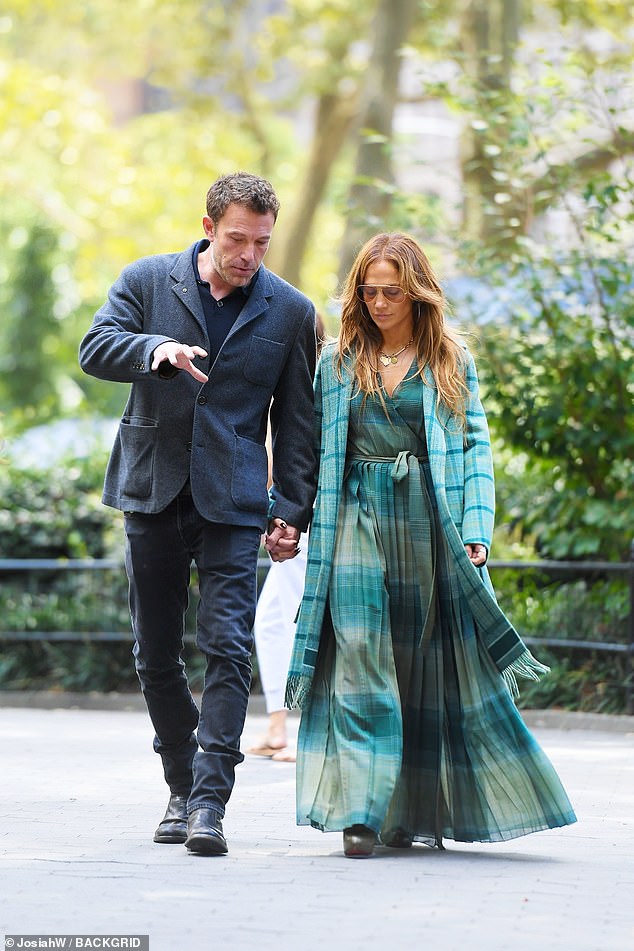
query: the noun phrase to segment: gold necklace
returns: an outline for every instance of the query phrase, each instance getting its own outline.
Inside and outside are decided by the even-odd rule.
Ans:
[[[391,354],[388,354],[383,351],[379,351],[379,361],[386,367],[391,364],[395,366],[398,362],[398,358],[402,353],[406,351],[413,342],[413,337],[411,337],[407,344],[403,348]]]

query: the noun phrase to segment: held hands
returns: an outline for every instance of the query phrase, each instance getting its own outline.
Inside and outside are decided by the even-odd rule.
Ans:
[[[208,381],[208,377],[192,363],[195,356],[206,357],[207,353],[203,348],[196,346],[191,347],[174,341],[169,341],[160,345],[154,350],[151,370],[156,371],[163,362],[167,361],[175,368],[186,371],[196,380],[203,383]]]
[[[481,566],[486,562],[488,554],[487,549],[483,544],[465,544],[465,549],[471,562],[476,566]]]
[[[291,559],[297,555],[300,550],[298,546],[299,534],[298,530],[281,519],[276,518],[269,521],[269,529],[265,541],[265,547],[273,561],[277,562]]]

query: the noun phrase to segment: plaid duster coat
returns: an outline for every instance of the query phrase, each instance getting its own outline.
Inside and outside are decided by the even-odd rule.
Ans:
[[[479,396],[476,368],[471,354],[465,349],[465,376],[468,388],[465,431],[459,430],[444,404],[439,404],[433,375],[427,367],[423,372],[424,392],[421,413],[423,417],[433,485],[440,523],[455,563],[462,593],[469,603],[480,635],[513,694],[518,695],[515,673],[533,679],[547,669],[534,660],[519,636],[497,604],[486,567],[475,568],[464,550],[464,544],[481,543],[490,549],[493,531],[495,502],[493,467],[487,421]],[[315,415],[319,470],[318,490],[310,532],[304,595],[298,612],[297,627],[286,692],[286,706],[301,707],[312,682],[322,631],[330,622],[327,603],[338,514],[344,476],[350,405],[354,378],[350,372],[340,381],[335,366],[336,344],[324,348],[315,376]]]

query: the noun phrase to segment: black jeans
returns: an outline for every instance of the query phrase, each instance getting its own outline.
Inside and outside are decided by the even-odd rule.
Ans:
[[[251,678],[252,631],[256,602],[257,558],[261,534],[259,528],[210,523],[198,514],[190,495],[181,493],[161,514],[125,513],[126,566],[129,582],[129,603],[135,642],[136,669],[155,732],[154,749],[161,755],[165,778],[171,792],[189,796],[188,811],[203,806],[211,809],[222,818],[234,784],[234,768],[244,759],[239,747],[246,714]],[[200,713],[190,692],[182,656],[184,629],[192,559],[198,568],[200,596],[197,612],[197,645],[207,660]]]

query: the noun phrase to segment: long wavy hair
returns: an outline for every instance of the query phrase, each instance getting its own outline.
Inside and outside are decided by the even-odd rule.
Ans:
[[[465,349],[459,334],[447,325],[445,317],[445,297],[426,255],[416,241],[407,234],[397,233],[380,233],[367,241],[360,251],[347,276],[340,299],[342,309],[336,361],[337,373],[342,380],[344,367],[353,372],[356,384],[355,392],[383,397],[378,380],[377,352],[382,346],[381,332],[371,318],[367,306],[357,296],[357,287],[364,283],[368,268],[375,262],[383,260],[394,264],[399,276],[399,284],[412,301],[413,335],[419,374],[428,366],[434,378],[438,401],[444,404],[463,429],[465,424],[465,406],[468,389],[465,378]]]

